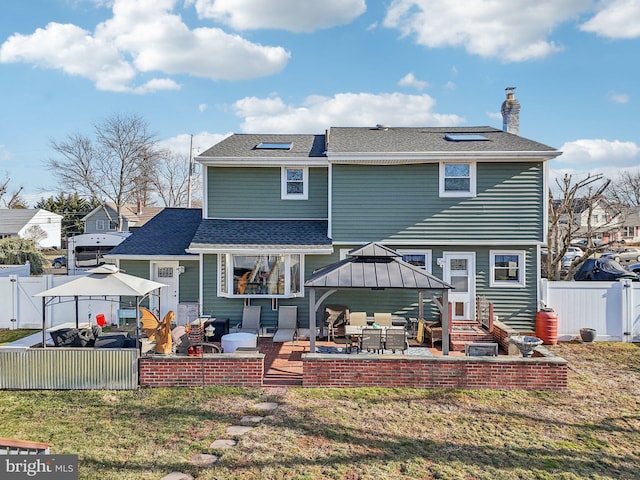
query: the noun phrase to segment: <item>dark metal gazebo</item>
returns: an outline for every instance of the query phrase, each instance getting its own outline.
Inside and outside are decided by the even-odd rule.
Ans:
[[[339,289],[371,289],[376,290],[391,289],[417,290],[419,297],[419,319],[424,318],[424,308],[423,301],[424,293],[428,293],[441,312],[443,336],[442,343],[442,354],[449,355],[449,310],[442,305],[448,305],[448,291],[454,287],[422,269],[402,260],[400,254],[378,243],[370,243],[351,251],[346,259],[316,270],[305,283],[305,287],[309,289],[310,315],[309,322],[310,332],[316,332],[317,311],[325,300]],[[310,333],[310,351],[315,353],[315,333]],[[326,290],[316,301],[316,291],[320,289]],[[440,294],[441,302],[434,296],[434,291]]]

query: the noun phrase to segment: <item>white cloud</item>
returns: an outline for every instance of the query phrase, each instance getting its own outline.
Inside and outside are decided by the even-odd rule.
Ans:
[[[565,0],[561,2],[554,0],[496,0],[486,1],[474,0],[462,2],[458,0],[393,0],[386,13],[383,26],[399,30],[403,36],[412,36],[417,43],[431,48],[454,47],[463,47],[470,53],[485,57],[494,57],[507,62],[513,62],[544,58],[564,48],[547,38],[556,26],[575,17],[591,5],[591,0]]]
[[[366,5],[364,0],[333,0],[313,1],[291,0],[216,0],[190,0],[186,3],[194,4],[200,18],[209,18],[229,26],[239,31],[259,29],[281,29],[296,32],[311,32],[319,29],[348,24],[366,11]]]
[[[625,93],[622,93],[610,92],[609,97],[614,103],[621,104],[626,104],[630,102],[630,95]]]
[[[580,26],[581,30],[594,33],[600,36],[618,39],[630,39],[640,37],[640,2],[637,0],[611,0],[600,3],[604,6],[595,16]]]
[[[413,73],[409,73],[399,80],[398,85],[403,86],[412,87],[420,91],[424,90],[425,88],[429,86],[428,82],[417,79]]]
[[[193,135],[193,154],[196,156],[227,137],[231,135],[231,133],[223,134],[212,133],[203,131]],[[168,149],[177,154],[182,155],[188,159],[189,149],[192,140],[190,134],[179,134],[177,135],[158,142],[158,145],[162,148]]]
[[[340,93],[332,97],[310,96],[300,105],[286,105],[281,98],[274,96],[268,98],[246,97],[235,102],[232,108],[238,116],[244,119],[241,125],[242,131],[256,133],[264,132],[277,133],[305,133],[323,131],[330,126],[355,126],[385,124],[396,126],[449,126],[461,124],[466,120],[455,114],[439,114],[432,111],[435,105],[434,99],[428,95],[407,95],[396,93],[382,94],[358,93]]]
[[[198,105],[198,111],[202,113],[208,109],[208,105],[206,103],[202,103]]]
[[[563,164],[572,165],[584,170],[596,167],[600,165],[606,165],[612,168],[635,166],[640,162],[640,146],[633,142],[629,141],[624,142],[617,140],[612,141],[603,139],[582,139],[566,143],[559,149],[564,153],[555,161]]]
[[[486,112],[487,117],[488,117],[493,120],[500,120],[501,123],[503,119],[502,113],[500,112]]]
[[[20,62],[30,63],[42,68],[61,70],[68,74],[87,78],[94,82],[97,89],[118,92],[146,93],[158,90],[174,90],[180,88],[177,82],[167,78],[154,78],[136,86],[134,81],[144,73],[159,72],[169,75],[184,74],[219,80],[234,80],[260,77],[282,71],[291,55],[281,47],[263,46],[249,41],[237,35],[231,35],[217,28],[190,28],[173,12],[175,0],[115,0],[113,7],[113,17],[97,26],[93,33],[71,24],[51,23],[29,35],[14,34],[0,46],[0,63]]]

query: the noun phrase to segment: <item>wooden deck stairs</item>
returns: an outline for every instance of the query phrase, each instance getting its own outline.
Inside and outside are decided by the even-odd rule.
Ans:
[[[465,344],[472,342],[494,342],[494,338],[493,334],[486,330],[480,322],[472,321],[453,321],[451,325],[450,338],[450,349],[454,351],[465,351]]]

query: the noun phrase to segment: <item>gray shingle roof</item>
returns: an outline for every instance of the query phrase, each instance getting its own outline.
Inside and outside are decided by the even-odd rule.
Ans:
[[[360,249],[352,251],[346,259],[324,267],[315,271],[305,283],[305,287],[325,288],[412,289],[416,290],[439,289],[452,289],[451,285],[439,279],[425,270],[403,261],[398,254],[383,246],[372,242]]]
[[[325,148],[325,135],[301,134],[234,134],[218,143],[198,156],[198,158],[209,157],[277,158],[323,157]],[[292,145],[290,150],[277,149],[273,150],[254,148],[261,143],[284,143],[289,141]]]
[[[328,157],[343,154],[410,153],[459,152],[541,152],[557,152],[555,148],[488,126],[471,126],[467,127],[390,127],[386,128],[366,127],[330,127],[328,149],[325,153],[325,135],[281,134],[235,134],[223,140],[198,156],[199,160],[226,158],[235,158],[245,160]],[[260,142],[271,143],[292,142],[292,150],[264,150],[255,148]],[[445,138],[447,134],[460,135],[465,134],[485,136],[488,140],[476,141],[452,141]]]
[[[187,255],[186,251],[202,219],[202,209],[172,208],[164,208],[163,210],[134,232],[125,240],[109,252],[109,256],[115,255],[140,256],[164,256]]]
[[[489,126],[479,126],[475,127],[441,127],[425,128],[403,127],[390,127],[386,129],[354,127],[331,127],[328,154],[330,158],[332,154],[361,152],[365,153],[414,152],[437,152],[498,151],[502,152],[543,151],[554,151],[554,148]],[[451,141],[444,138],[446,134],[460,135],[464,134],[481,135],[487,138],[487,141]]]
[[[62,215],[51,212],[41,209],[0,209],[0,234],[11,235],[15,235],[37,215],[41,212],[51,218],[57,217],[62,219]]]
[[[323,249],[332,248],[332,241],[327,235],[327,220],[302,220],[298,219],[286,220],[241,220],[219,219],[203,219],[189,248],[195,250],[199,249],[260,248],[288,248]]]

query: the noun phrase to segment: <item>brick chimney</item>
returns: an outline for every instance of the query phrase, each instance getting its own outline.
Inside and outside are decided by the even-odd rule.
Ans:
[[[506,93],[506,99],[502,104],[501,111],[503,118],[503,131],[517,135],[519,134],[519,121],[520,103],[515,97],[514,93],[515,87],[508,87],[505,89]]]

